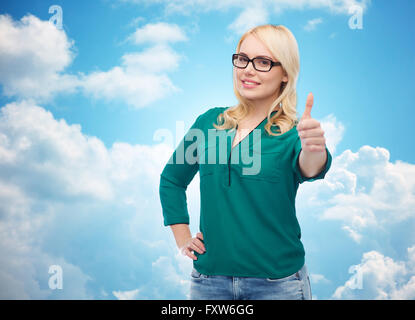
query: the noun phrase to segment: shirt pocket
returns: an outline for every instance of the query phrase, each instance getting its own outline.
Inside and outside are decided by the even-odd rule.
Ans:
[[[216,153],[216,145],[212,143],[204,145],[201,151],[201,155],[199,161],[199,172],[200,178],[204,177],[205,176],[213,175],[215,171],[215,168],[217,161],[215,163],[214,160],[218,158]],[[208,155],[211,154],[210,156]]]
[[[212,164],[202,164],[201,166],[200,164],[199,170],[200,178],[207,176],[215,174],[214,173],[214,169]]]
[[[258,180],[274,183],[280,182],[282,176],[281,163],[281,159],[282,151],[272,151],[262,152],[252,151],[252,164],[248,165],[242,165],[240,173],[241,177],[245,179]],[[243,168],[245,167],[252,171],[255,166],[254,174],[244,174]]]

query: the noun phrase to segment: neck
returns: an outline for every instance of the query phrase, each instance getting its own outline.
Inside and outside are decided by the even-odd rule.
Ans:
[[[267,117],[269,108],[272,103],[278,96],[277,94],[277,96],[273,96],[265,100],[252,100],[250,101],[254,107],[250,108],[248,115],[247,116],[247,117],[252,118],[259,118],[263,119]],[[278,105],[274,110],[278,110],[279,109]]]
[[[265,104],[255,104],[254,103],[253,108],[250,109],[248,114],[247,117],[253,119],[257,118],[258,119],[263,119],[268,116],[269,106],[270,108],[270,103],[268,104],[269,103]],[[279,109],[278,105],[274,110],[278,111]]]

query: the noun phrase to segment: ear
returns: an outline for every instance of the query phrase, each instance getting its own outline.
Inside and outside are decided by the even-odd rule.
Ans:
[[[283,82],[288,82],[288,77],[287,73],[284,73],[284,77],[282,79]]]

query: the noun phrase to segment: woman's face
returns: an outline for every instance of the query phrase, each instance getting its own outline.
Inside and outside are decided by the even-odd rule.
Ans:
[[[289,78],[285,75],[281,66],[273,66],[269,72],[265,72],[257,71],[253,66],[251,61],[245,69],[234,67],[234,72],[236,72],[236,86],[241,96],[242,96],[249,100],[256,101],[262,101],[270,103],[278,97],[281,83],[282,81],[287,82]],[[262,43],[262,42],[252,35],[248,35],[241,44],[239,54],[245,53],[250,60],[261,55],[269,58],[275,62],[279,61],[273,57],[271,53]],[[244,84],[244,81],[253,81],[259,83],[255,85],[248,85]]]

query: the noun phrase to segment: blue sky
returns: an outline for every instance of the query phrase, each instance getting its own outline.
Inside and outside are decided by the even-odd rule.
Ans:
[[[154,139],[155,134],[166,128],[177,141],[184,135],[175,129],[178,122],[188,129],[197,116],[212,107],[234,105],[231,56],[242,33],[251,26],[265,23],[284,24],[294,33],[299,46],[301,68],[297,87],[299,116],[303,114],[307,92],[315,94],[312,116],[321,122],[334,162],[324,180],[300,185],[296,201],[314,299],[415,299],[415,173],[411,126],[415,113],[411,104],[415,69],[415,24],[411,18],[415,8],[414,1],[296,1],[221,1],[96,0],[92,1],[9,1],[0,3],[0,222],[1,234],[0,298],[71,299],[186,299],[192,260],[178,254],[170,228],[163,227],[158,192],[159,175],[175,145]],[[187,191],[192,233],[197,233],[199,211],[198,176],[194,177]],[[48,285],[50,265],[62,266],[64,289],[51,289]],[[350,29],[350,5],[362,7],[362,29]],[[62,7],[62,29],[50,22],[52,4]]]

